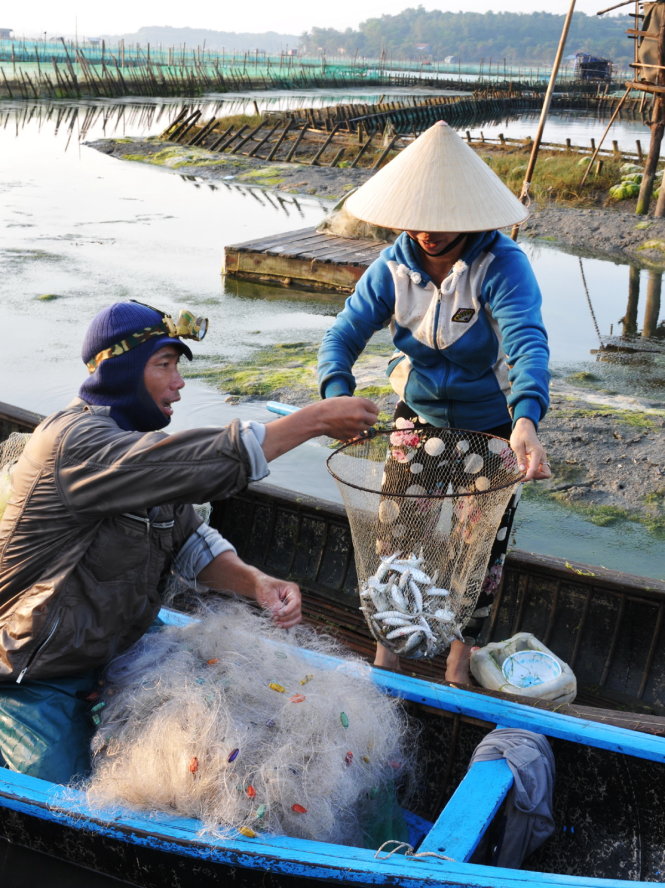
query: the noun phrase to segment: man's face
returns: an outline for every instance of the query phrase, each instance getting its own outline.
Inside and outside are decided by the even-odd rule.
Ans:
[[[162,413],[170,419],[173,414],[172,404],[180,400],[179,390],[186,384],[180,374],[178,365],[181,355],[180,351],[173,345],[167,345],[154,353],[148,361],[144,370],[144,384],[148,393]]]
[[[415,231],[409,230],[407,233],[418,245],[423,252],[428,255],[434,257],[441,253],[458,236],[458,232],[437,232]]]

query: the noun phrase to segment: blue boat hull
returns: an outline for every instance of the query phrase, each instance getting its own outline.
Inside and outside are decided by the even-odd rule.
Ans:
[[[559,810],[557,834],[528,864],[529,870],[508,870],[444,857],[444,852],[432,855],[377,854],[370,850],[266,834],[217,839],[201,834],[198,821],[158,814],[147,816],[138,811],[92,809],[82,793],[8,771],[0,770],[0,835],[7,841],[78,863],[96,872],[115,875],[143,888],[224,884],[276,886],[331,884],[362,886],[389,885],[416,888],[432,885],[486,886],[490,888],[524,888],[528,886],[578,886],[582,888],[605,888],[656,882],[665,863],[662,841],[665,824],[665,739],[531,708],[524,705],[375,669],[373,678],[386,692],[403,698],[422,721],[427,747],[436,750],[434,735],[439,738],[438,751],[425,763],[421,801],[424,808],[441,803],[443,822],[454,801],[436,800],[438,775],[447,769],[462,779],[472,747],[488,728],[497,724],[545,733],[553,740],[559,773],[557,794],[563,800],[565,817]],[[454,762],[446,756],[454,734],[461,737]],[[458,847],[473,845],[463,822]],[[308,654],[319,665],[337,665],[336,659]],[[181,622],[186,616],[165,612],[168,622]],[[416,817],[414,826],[427,829],[430,825]],[[439,822],[431,833],[447,834]]]

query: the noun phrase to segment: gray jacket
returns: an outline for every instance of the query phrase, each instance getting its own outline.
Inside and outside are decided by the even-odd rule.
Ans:
[[[200,429],[173,434],[125,432],[109,417],[107,407],[93,407],[77,399],[64,410],[45,419],[33,434],[14,469],[11,496],[0,525],[0,681],[48,678],[80,673],[103,665],[134,642],[147,630],[157,614],[173,558],[201,522],[190,503],[229,497],[246,486],[251,477],[251,460],[244,445],[238,421],[223,429]]]

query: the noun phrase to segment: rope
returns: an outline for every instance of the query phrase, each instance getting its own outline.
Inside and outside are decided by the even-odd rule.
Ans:
[[[602,348],[602,339],[598,323],[595,315],[586,280],[583,267],[582,259],[578,256],[579,265],[585,294],[592,319],[599,342]]]
[[[409,843],[397,840],[386,840],[374,854],[375,859],[385,860],[390,858],[393,854],[404,852],[405,856],[417,858],[432,857],[451,862],[458,862],[456,859],[436,852],[415,852],[413,847]],[[395,846],[388,850],[386,846]]]

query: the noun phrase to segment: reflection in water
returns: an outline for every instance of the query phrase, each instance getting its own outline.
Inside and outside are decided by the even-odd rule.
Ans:
[[[94,129],[98,137],[124,136],[138,132],[145,133],[164,130],[170,121],[172,112],[176,113],[181,104],[158,103],[109,103],[100,101],[93,103],[80,102],[74,103],[52,103],[44,102],[32,105],[3,103],[0,112],[0,126],[4,129],[13,128],[18,136],[24,128],[38,126],[40,133],[57,135],[64,132],[68,135],[67,148],[71,141],[81,142],[88,138],[88,134]]]
[[[202,179],[196,176],[181,174],[180,178],[184,181],[190,183],[196,188],[204,188],[210,191],[216,191],[223,190],[245,198],[250,197],[256,201],[261,207],[278,211],[289,217],[293,217],[300,221],[306,221],[306,216],[301,201],[297,197],[278,192],[272,192],[259,187],[250,187],[222,181],[221,180],[211,181]]]
[[[647,280],[641,331],[639,327],[640,284],[641,280],[640,269],[629,265],[628,296],[625,314],[618,321],[622,328],[621,335],[613,335],[613,327],[609,335],[601,334],[596,318],[585,277],[581,257],[579,263],[586,297],[599,341],[599,348],[591,350],[597,361],[649,365],[658,373],[662,374],[665,369],[665,320],[660,320],[662,279],[662,271],[646,270]],[[665,378],[660,378],[661,385]]]
[[[363,88],[325,91],[313,89],[296,92],[275,90],[234,93],[200,98],[172,99],[85,100],[62,102],[0,102],[0,128],[14,127],[17,135],[23,127],[37,123],[47,133],[67,132],[71,142],[84,142],[94,130],[96,138],[141,137],[161,134],[182,112],[199,110],[203,120],[244,114],[253,115],[273,111],[287,111],[305,108],[321,108],[333,105],[354,103],[373,104],[388,101],[415,102],[422,99],[455,94],[456,91],[394,87],[371,93]],[[559,112],[553,109],[548,116],[543,135],[544,141],[563,144],[569,138],[574,145],[588,145],[599,137],[606,125],[606,117],[598,117],[586,111]],[[472,127],[473,138],[496,139],[500,133],[512,138],[535,137],[540,115],[534,111],[482,117],[457,128],[462,132]],[[624,151],[635,150],[635,140],[649,140],[649,125],[639,120],[619,119],[612,124],[612,137]]]
[[[645,307],[644,326],[642,336],[646,338],[665,338],[665,322],[659,324],[658,321],[661,303],[661,290],[662,272],[650,271],[648,277],[647,297]]]
[[[14,127],[17,136],[23,128],[37,124],[39,128],[57,135],[65,130],[70,138],[82,142],[94,131],[96,139],[126,136],[141,137],[160,134],[184,111],[200,110],[203,120],[244,114],[255,115],[269,110],[282,111],[305,107],[320,107],[357,102],[373,104],[388,98],[407,100],[448,94],[444,91],[388,89],[369,95],[366,90],[332,91],[325,93],[315,90],[296,93],[273,91],[263,93],[227,94],[219,98],[160,99],[152,102],[147,100],[86,100],[66,102],[42,102],[36,103],[0,102],[0,128]]]

